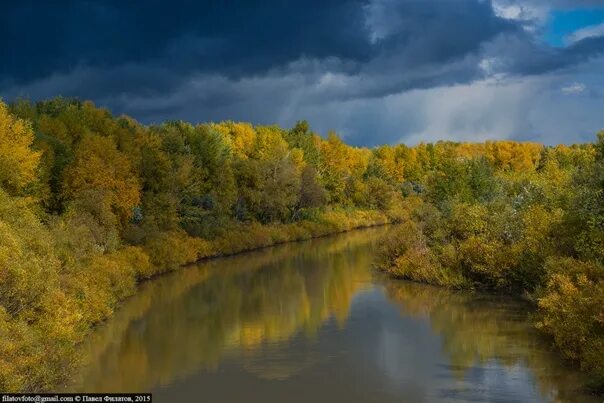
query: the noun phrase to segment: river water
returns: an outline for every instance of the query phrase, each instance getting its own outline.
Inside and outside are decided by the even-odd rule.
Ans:
[[[565,365],[530,324],[531,307],[512,298],[451,291],[430,286],[389,279],[371,269],[377,242],[389,228],[375,228],[299,243],[292,243],[202,263],[143,284],[139,292],[124,303],[111,320],[98,328],[83,349],[87,364],[71,389],[88,392],[152,392],[154,402],[418,402],[449,401],[529,402],[550,401],[598,401],[602,400],[582,393],[581,374]]]

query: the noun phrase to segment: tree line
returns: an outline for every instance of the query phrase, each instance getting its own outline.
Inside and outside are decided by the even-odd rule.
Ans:
[[[502,141],[477,144],[445,142],[431,144],[384,146],[371,149],[348,146],[334,133],[319,137],[303,120],[290,129],[237,122],[193,124],[175,120],[147,127],[126,116],[116,116],[86,100],[58,98],[33,103],[23,100],[7,105],[0,102],[0,390],[48,390],[65,380],[78,362],[77,347],[93,326],[109,317],[121,299],[132,294],[138,281],[205,257],[229,254],[287,241],[305,239],[363,226],[404,221],[394,236],[384,242],[379,264],[395,276],[455,287],[485,288],[528,295],[540,306],[539,327],[553,336],[563,353],[593,373],[604,373],[603,305],[604,135],[594,144],[548,147],[539,144]]]
[[[481,144],[440,143],[433,146],[419,146],[418,151],[425,147],[432,147],[433,153],[423,154],[421,167],[410,176],[403,167],[406,219],[396,232],[383,243],[379,255],[379,265],[393,276],[455,288],[482,289],[525,296],[538,307],[535,325],[549,336],[565,357],[578,363],[583,370],[592,375],[594,388],[604,387],[604,131],[593,144],[547,147],[538,144],[506,142],[489,142]]]
[[[360,227],[396,221],[402,198],[395,183],[379,175],[380,156],[371,150],[347,146],[334,132],[324,139],[312,132],[306,122],[298,122],[292,129],[227,122],[194,125],[177,120],[147,127],[126,116],[115,116],[89,102],[72,99],[56,98],[34,103],[22,100],[9,105],[0,102],[0,390],[48,390],[66,379],[78,361],[77,347],[93,326],[109,317],[121,299],[132,294],[138,281],[205,257],[228,254],[288,241],[305,239]]]

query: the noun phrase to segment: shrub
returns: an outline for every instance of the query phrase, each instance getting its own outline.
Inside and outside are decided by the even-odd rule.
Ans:
[[[209,245],[207,242],[200,239],[187,236],[186,233],[179,231],[170,231],[156,234],[145,244],[144,249],[148,254],[152,269],[152,274],[156,274],[173,270],[185,264],[195,262],[200,258],[208,255]]]
[[[592,263],[579,261],[571,258],[549,259],[547,263],[547,270],[552,274],[547,284],[540,294],[538,301],[540,316],[538,323],[539,328],[552,336],[556,344],[565,357],[579,362],[583,369],[595,375],[596,381],[600,387],[604,387],[604,267]]]

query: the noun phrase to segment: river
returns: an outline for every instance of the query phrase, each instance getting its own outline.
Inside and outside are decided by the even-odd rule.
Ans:
[[[531,307],[520,301],[506,297],[452,291],[431,286],[389,279],[372,269],[372,261],[379,238],[389,229],[385,227],[362,230],[305,242],[287,244],[230,257],[210,260],[142,284],[138,293],[123,304],[112,319],[98,328],[83,348],[86,365],[70,388],[77,391],[152,392],[154,402],[401,402],[461,401],[535,402],[558,401],[600,401],[582,392],[581,374],[565,365],[530,323]]]

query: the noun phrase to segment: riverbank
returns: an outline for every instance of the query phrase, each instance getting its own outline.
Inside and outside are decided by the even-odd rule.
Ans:
[[[604,132],[600,132],[596,142],[582,145],[546,147],[537,144],[501,143],[491,142],[472,144],[443,144],[415,182],[404,189],[410,217],[382,246],[380,265],[393,276],[452,288],[479,289],[529,298],[536,305],[535,326],[551,338],[553,344],[564,358],[578,366],[592,379],[594,390],[604,390]]]
[[[248,352],[260,348],[267,342],[275,343],[300,334],[316,334],[333,313],[340,318],[349,305],[352,295],[360,284],[358,280],[371,278],[370,260],[371,255],[365,245],[374,244],[382,234],[390,230],[391,225],[377,225],[297,242],[290,242],[222,257],[209,258],[141,283],[135,294],[128,298],[108,321],[99,324],[81,346],[82,364],[68,386],[67,391],[80,392],[136,390],[152,391],[156,383],[165,383],[167,373],[179,372],[198,367],[210,367],[226,356],[233,344],[241,343]],[[111,377],[97,372],[102,363],[111,363],[116,370]],[[147,336],[164,346],[160,350],[149,347]],[[82,383],[81,375],[97,380],[96,385]],[[144,333],[134,338],[127,335],[137,329]],[[158,312],[165,312],[169,317],[157,319]],[[198,302],[181,305],[181,301],[190,299]],[[315,274],[311,279],[304,280],[310,271]],[[359,255],[352,253],[361,249],[367,251]],[[133,356],[122,349],[138,353]],[[168,357],[180,357],[176,361]]]
[[[300,240],[393,221],[402,198],[396,179],[382,175],[389,154],[347,145],[334,133],[321,138],[303,120],[290,129],[233,122],[194,124],[175,120],[147,127],[126,116],[117,117],[87,101],[59,98],[33,103],[23,100],[7,106],[0,101],[0,391],[49,391],[72,371],[76,346],[86,339],[92,327],[110,317],[123,299],[135,293],[139,282],[205,258],[227,255],[285,242]]]
[[[87,101],[55,99],[33,103],[21,101],[9,106],[0,102],[0,391],[50,390],[73,370],[75,347],[87,338],[91,328],[111,316],[122,300],[136,292],[138,282],[202,259],[394,221],[405,221],[391,242],[385,242],[387,263],[397,276],[454,287],[483,287],[492,291],[530,295],[539,305],[541,330],[553,337],[566,358],[577,361],[588,372],[604,375],[604,216],[603,203],[604,132],[596,143],[567,147],[505,141],[474,144],[450,143],[386,146],[371,149],[347,146],[334,132],[320,138],[304,121],[289,129],[232,122],[197,124],[175,121],[147,127],[128,117],[116,117]]]
[[[375,273],[371,266],[381,236],[399,227],[386,225],[300,242],[294,242],[228,257],[210,259],[141,284],[135,295],[125,301],[111,319],[96,328],[82,347],[85,364],[68,389],[74,392],[130,391],[134,390],[151,392],[157,401],[188,401],[199,395],[210,401],[240,401],[247,388],[265,391],[257,399],[281,401],[291,395],[323,401],[322,385],[328,388],[338,400],[391,402],[409,397],[421,387],[423,399],[486,400],[599,402],[581,397],[581,373],[565,367],[559,357],[547,348],[529,322],[530,313],[526,305],[505,297],[457,291],[389,279]],[[321,381],[331,373],[342,374],[335,386]],[[314,391],[310,395],[295,393],[294,389]],[[358,385],[351,396],[347,396],[351,385]],[[387,347],[382,337],[386,331],[389,335]],[[370,379],[370,384],[358,380]]]
[[[517,256],[527,252],[519,247],[501,245],[496,250],[473,239],[456,240],[452,236],[447,243],[442,236],[434,235],[435,228],[452,228],[441,218],[439,223],[423,221],[415,214],[415,220],[407,221],[386,236],[380,243],[377,267],[391,277],[451,289],[476,291],[510,296],[527,301],[535,308],[535,314],[531,316],[532,323],[553,346],[569,365],[580,368],[586,376],[588,391],[598,395],[604,394],[604,337],[602,316],[604,304],[602,283],[597,280],[600,274],[596,265],[576,261],[570,258],[562,259],[549,256],[545,258],[541,284],[531,289],[510,286],[516,276],[522,275],[523,266],[506,265],[504,261],[523,260]]]
[[[262,225],[257,223],[235,224],[213,240],[206,240],[188,236],[182,232],[164,233],[142,246],[129,246],[91,260],[85,282],[75,277],[72,284],[80,286],[81,297],[78,306],[72,307],[72,312],[62,312],[67,319],[60,323],[53,323],[52,331],[47,327],[12,326],[8,320],[0,320],[0,349],[3,353],[0,362],[0,391],[50,391],[70,377],[80,364],[77,346],[85,340],[96,325],[112,317],[114,311],[119,308],[123,300],[136,293],[138,283],[180,268],[200,260],[235,254],[284,243],[306,240],[357,229],[397,222],[400,218],[393,212],[335,209],[322,212],[312,220],[305,220],[289,224]],[[65,325],[60,333],[54,329],[61,324]]]

